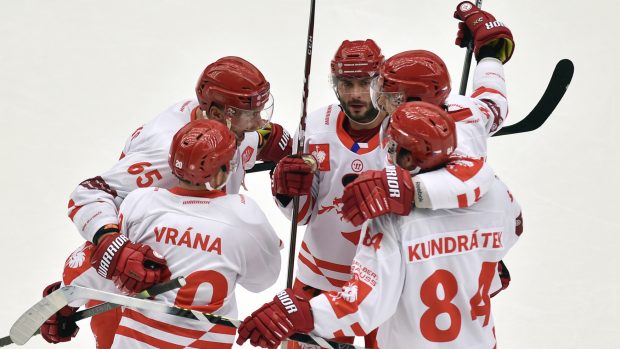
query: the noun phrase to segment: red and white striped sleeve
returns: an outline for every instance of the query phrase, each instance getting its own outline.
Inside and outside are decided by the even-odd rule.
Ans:
[[[405,275],[405,265],[396,236],[396,232],[391,231],[384,225],[380,225],[376,222],[385,220],[385,217],[370,221],[362,239],[351,267],[351,279],[344,285],[340,291],[331,291],[314,298],[310,301],[314,318],[314,333],[320,336],[330,338],[342,336],[362,336],[369,333],[392,316],[396,312],[398,301],[404,285]]]
[[[463,156],[452,156],[447,166],[438,170],[417,175],[412,178],[415,190],[415,206],[419,208],[442,209],[462,208],[470,206],[479,200],[489,189],[495,177],[495,173],[489,164],[482,158],[475,158]]]

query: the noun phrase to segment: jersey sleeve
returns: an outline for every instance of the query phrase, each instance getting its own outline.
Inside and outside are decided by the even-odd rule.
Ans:
[[[246,202],[245,208],[238,211],[238,218],[240,221],[240,225],[244,231],[244,235],[241,243],[243,260],[238,281],[243,287],[252,292],[261,292],[274,284],[278,277],[281,268],[280,241],[273,228],[264,213],[253,200],[245,196],[241,196]]]
[[[489,164],[482,158],[475,158],[463,156],[453,156],[445,167],[437,170],[416,175],[412,179],[414,184],[415,192],[414,199],[416,208],[445,209],[460,208],[469,207],[480,199],[489,189],[495,178],[495,173]]]
[[[83,181],[71,193],[68,208],[68,215],[80,233],[86,240],[91,241],[99,228],[107,224],[118,224],[118,208],[129,192],[139,187],[156,186],[162,178],[162,171],[169,170],[164,162],[167,157],[161,154],[163,150],[153,145],[146,129],[138,129],[129,139],[126,144],[121,158],[112,168],[100,175]]]
[[[498,131],[502,127],[504,122],[508,115],[508,107],[507,94],[504,71],[502,63],[497,59],[488,57],[479,61],[475,69],[473,80],[473,92],[471,96],[479,110],[486,116],[485,125],[488,134],[491,135]]]
[[[453,99],[454,103],[451,107],[457,109],[450,112],[456,123],[457,137],[458,146],[449,162],[444,168],[418,175],[413,178],[416,193],[415,198],[415,205],[420,208],[441,209],[447,209],[468,207],[478,201],[487,192],[495,178],[495,174],[492,168],[486,163],[488,138],[500,129],[508,113],[508,107],[503,67],[500,61],[494,58],[483,58],[476,67],[473,82],[474,91],[470,98],[460,96]]]
[[[144,202],[146,196],[148,195],[145,189],[131,191],[119,206],[119,231],[133,241],[137,241],[137,236],[135,236],[135,224],[141,221],[143,214],[143,210],[140,209],[140,202]]]
[[[351,279],[344,285],[340,291],[332,291],[313,298],[310,302],[314,318],[314,328],[313,333],[323,337],[332,338],[336,336],[362,336],[370,332],[388,319],[395,313],[404,284],[405,276],[405,264],[396,233],[393,229],[391,224],[382,224],[378,222],[388,222],[393,217],[388,216],[370,221],[367,228],[363,226],[364,236],[359,246],[351,267]]]
[[[304,195],[299,197],[299,209],[297,219],[297,225],[307,225],[311,218],[315,210],[315,206],[319,191],[320,178],[318,170],[314,176],[312,185],[310,195]],[[293,211],[293,198],[276,195],[274,198],[277,206],[288,219],[292,221]],[[298,130],[293,139],[293,148],[292,153],[297,154],[298,134]],[[308,144],[306,142],[305,146],[307,151]]]

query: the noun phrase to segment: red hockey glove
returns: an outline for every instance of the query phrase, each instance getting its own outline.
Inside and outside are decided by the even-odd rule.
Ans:
[[[501,22],[496,20],[493,15],[476,7],[474,4],[468,1],[463,1],[457,7],[453,17],[462,21],[459,25],[459,29],[455,43],[461,47],[466,47],[473,37],[475,58],[478,60],[487,56],[491,56],[497,58],[504,63],[510,60],[514,49],[515,45],[511,31]]]
[[[272,178],[272,195],[280,194],[288,196],[294,196],[309,195],[317,165],[316,159],[311,154],[305,154],[300,157],[296,155],[288,156],[279,161],[274,170]]]
[[[391,165],[382,170],[372,170],[364,172],[356,179],[344,188],[342,216],[356,226],[361,225],[364,221],[389,213],[394,213],[400,215],[408,215],[413,206],[414,188],[410,173],[400,167]]]
[[[276,123],[270,123],[265,127],[257,131],[260,136],[259,145],[260,151],[257,157],[258,160],[267,161],[272,161],[277,162],[283,158],[292,154],[292,143],[290,135],[282,126]]]
[[[65,306],[56,313],[46,320],[40,328],[40,334],[47,342],[55,344],[62,342],[68,342],[77,335],[79,328],[75,321],[71,320],[70,317],[77,312],[79,308]],[[47,296],[56,290],[60,288],[61,282],[59,281],[45,287],[43,293],[43,297]]]
[[[162,281],[166,267],[166,260],[147,245],[132,242],[125,236],[119,233],[107,234],[100,238],[91,258],[91,264],[98,274],[108,279],[113,280],[117,287],[123,292],[131,294],[139,292],[156,284]]]
[[[307,333],[314,329],[314,320],[309,302],[301,295],[297,295],[294,290],[287,288],[276,295],[272,301],[265,304],[244,320],[238,330],[238,335],[237,344],[241,345],[250,338],[251,345],[269,348],[275,348],[285,339],[296,332]]]

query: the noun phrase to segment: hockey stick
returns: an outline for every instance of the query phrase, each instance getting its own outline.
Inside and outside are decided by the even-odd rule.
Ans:
[[[498,136],[514,134],[533,131],[542,126],[562,99],[572,79],[574,72],[574,66],[571,60],[567,59],[562,59],[557,63],[548,85],[540,100],[528,115],[520,121],[512,125],[504,127],[492,136]]]
[[[562,59],[557,63],[547,87],[541,98],[533,109],[520,121],[515,124],[504,127],[492,136],[500,136],[528,132],[535,130],[544,124],[562,99],[572,79],[574,72],[574,65],[570,59]],[[269,162],[257,163],[255,166],[256,170],[249,170],[247,173],[271,170],[275,165]]]
[[[465,95],[470,69],[473,53],[473,37],[467,47],[466,52],[462,73],[461,82],[459,90],[459,95]],[[482,4],[482,0],[476,0],[476,7],[481,8]]]
[[[62,308],[75,300],[82,299],[92,299],[101,300],[94,297],[88,297],[85,292],[71,291],[77,288],[87,290],[89,289],[76,286],[65,286],[45,297],[30,308],[14,323],[10,330],[10,336],[6,337],[0,339],[0,347],[14,343],[19,345],[23,345],[33,336],[37,334],[39,329],[43,323]],[[187,283],[183,277],[179,277],[172,280],[158,284],[138,294],[134,298],[123,296],[125,298],[134,299],[149,298],[184,286]],[[112,302],[107,302],[88,309],[83,310],[76,313],[71,316],[71,320],[78,321],[102,313],[120,306],[123,304]]]
[[[206,321],[213,324],[236,328],[240,325],[241,321],[201,312],[167,305],[163,303],[147,300],[76,286],[66,286],[54,292],[44,299],[50,298],[42,309],[31,310],[23,315],[11,328],[11,338],[18,344],[22,344],[29,339],[33,328],[38,328],[47,318],[40,320],[49,314],[54,314],[57,310],[52,312],[53,309],[59,309],[63,306],[75,300],[82,299],[90,299],[102,301],[128,307],[158,312],[180,317],[201,321]],[[301,334],[295,334],[289,338],[299,342],[316,345],[326,348],[341,349],[362,349],[362,348],[346,344],[335,342],[311,335]],[[36,313],[40,310],[45,313]]]
[[[313,46],[314,19],[315,15],[315,0],[311,0],[311,3],[308,27],[306,54],[305,60],[304,79],[300,122],[298,130],[297,155],[301,155],[303,153],[305,142],[305,136],[307,109],[307,101],[309,90],[308,86],[311,67],[312,52]],[[287,288],[292,288],[295,255],[297,228],[297,224],[299,205],[299,196],[293,196],[293,206],[291,222],[290,244],[289,248],[287,282]]]

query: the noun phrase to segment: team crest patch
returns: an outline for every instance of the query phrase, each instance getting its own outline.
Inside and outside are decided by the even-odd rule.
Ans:
[[[330,161],[329,148],[329,144],[309,144],[309,152],[314,156],[318,163],[318,169],[321,171],[330,171]]]
[[[242,156],[242,163],[245,167],[245,164],[247,164],[251,158],[252,154],[253,154],[254,150],[251,146],[247,146],[245,150],[243,151]]]

